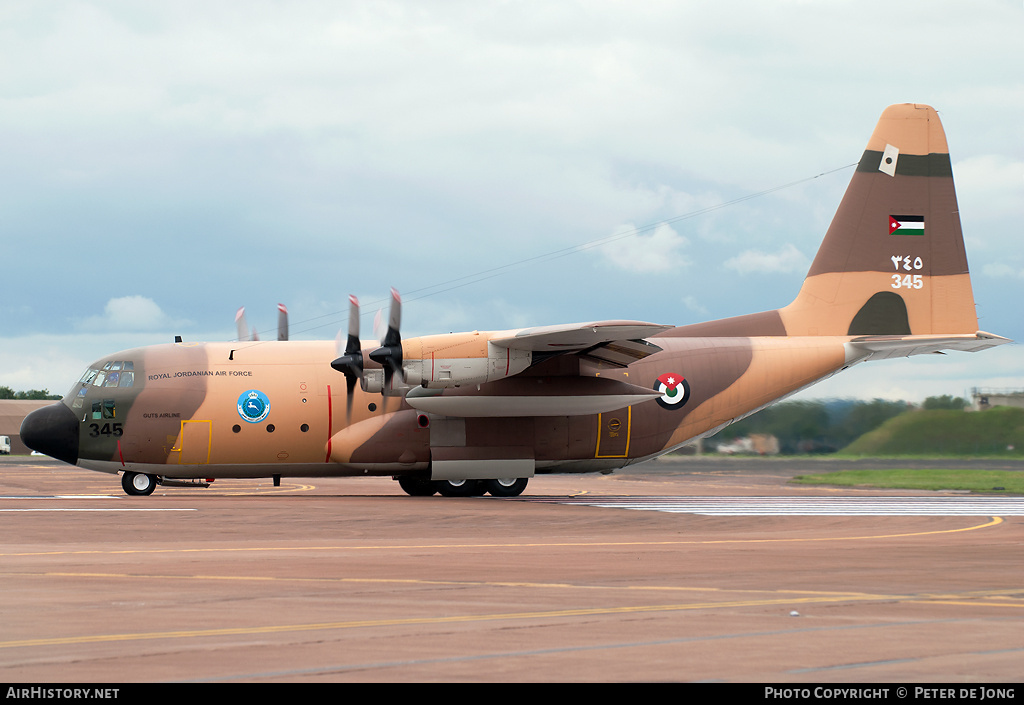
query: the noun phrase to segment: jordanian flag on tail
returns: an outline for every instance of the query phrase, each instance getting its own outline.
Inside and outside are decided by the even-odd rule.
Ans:
[[[889,235],[901,235],[922,236],[925,234],[924,227],[924,217],[919,215],[890,215],[889,224]]]

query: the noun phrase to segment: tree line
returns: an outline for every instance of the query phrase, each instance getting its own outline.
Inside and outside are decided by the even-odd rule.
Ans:
[[[891,418],[919,407],[908,402],[876,399],[871,401],[843,400],[781,402],[727,427],[706,442],[706,448],[732,442],[736,439],[756,434],[774,435],[778,440],[780,452],[786,454],[829,453],[838,451],[869,431],[873,430]],[[964,399],[947,395],[926,398],[920,409],[947,409],[964,410]]]
[[[52,394],[46,389],[41,390],[15,391],[11,388],[7,386],[0,386],[0,399],[27,400],[58,400],[62,398],[61,396]]]

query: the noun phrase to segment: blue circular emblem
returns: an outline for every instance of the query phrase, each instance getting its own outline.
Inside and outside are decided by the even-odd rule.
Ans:
[[[260,422],[266,418],[270,411],[270,403],[269,399],[265,394],[258,390],[252,389],[242,393],[238,399],[237,409],[240,416],[249,423],[256,423]]]

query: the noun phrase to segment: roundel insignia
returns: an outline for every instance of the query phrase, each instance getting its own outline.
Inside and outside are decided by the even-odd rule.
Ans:
[[[240,416],[249,423],[256,423],[260,422],[266,418],[270,411],[270,403],[269,399],[265,394],[258,390],[253,389],[243,392],[238,399],[237,409]]]
[[[679,409],[685,405],[690,395],[690,387],[685,378],[681,375],[670,373],[665,373],[658,377],[653,386],[654,390],[663,394],[655,401],[665,409]]]

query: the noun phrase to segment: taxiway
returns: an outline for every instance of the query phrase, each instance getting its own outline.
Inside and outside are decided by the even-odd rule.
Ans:
[[[160,488],[151,497],[124,497],[118,479],[38,458],[5,458],[0,464],[0,585],[0,680],[12,682],[246,681],[707,681],[802,682],[1019,681],[1024,650],[1024,574],[1020,571],[1024,525],[1019,499],[998,498],[975,512],[956,512],[979,499],[959,493],[924,493],[794,486],[787,479],[812,469],[798,461],[709,461],[685,459],[642,466],[628,474],[540,477],[516,500],[411,498],[388,479],[319,479],[307,482],[218,481],[209,490]],[[775,505],[859,506],[870,500],[880,512],[782,513]],[[664,510],[681,502],[739,508],[744,512]],[[900,510],[909,498],[938,508],[923,514]],[[767,508],[749,511],[752,501],[768,498]]]

